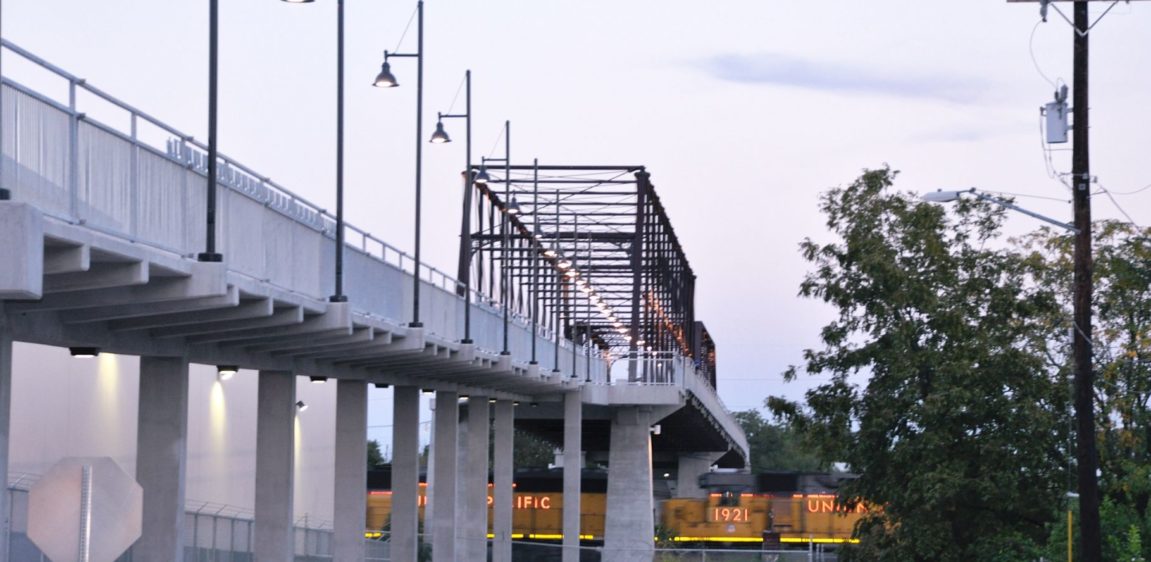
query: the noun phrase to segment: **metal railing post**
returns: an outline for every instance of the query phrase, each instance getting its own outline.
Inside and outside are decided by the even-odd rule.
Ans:
[[[130,122],[131,143],[130,152],[130,168],[131,166],[129,197],[130,204],[129,233],[134,238],[139,238],[139,203],[140,199],[139,190],[140,185],[138,123],[137,114],[132,112]]]
[[[70,195],[71,213],[74,219],[79,219],[78,169],[78,147],[79,115],[77,111],[76,80],[69,79],[69,158],[68,179]]]

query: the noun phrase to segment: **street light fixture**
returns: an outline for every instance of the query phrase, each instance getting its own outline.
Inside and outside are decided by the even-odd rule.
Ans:
[[[475,175],[474,181],[477,185],[486,186],[490,181],[490,176],[487,171],[486,164],[481,164],[480,171]]]
[[[416,154],[415,189],[415,217],[413,295],[413,312],[410,327],[423,327],[420,320],[421,250],[421,211],[422,147],[423,135],[422,131],[423,83],[423,27],[424,1],[418,0],[417,5],[417,49],[415,53],[390,53],[384,50],[384,59],[381,70],[373,84],[378,87],[398,87],[398,82],[391,72],[388,60],[393,57],[406,58],[415,58],[417,62]]]
[[[381,65],[381,70],[374,81],[372,86],[383,88],[399,87],[399,84],[395,77],[391,72],[390,65],[386,60]]]
[[[344,0],[337,0],[337,123],[336,146],[336,212],[334,292],[329,298],[329,302],[346,302],[348,297],[343,293],[344,229],[344,197],[343,182],[344,160],[344,22]],[[284,2],[300,4],[313,2],[315,0],[280,0]]]
[[[441,113],[437,122],[436,129],[431,137],[429,142],[436,144],[443,144],[450,143],[451,139],[444,129],[443,127],[442,118],[444,117]]]
[[[1020,207],[1007,200],[980,192],[975,187],[964,190],[955,190],[951,191],[939,190],[922,195],[921,200],[928,202],[944,203],[957,201],[963,194],[968,194],[977,198],[1024,214],[1075,233],[1080,232],[1075,226]]]

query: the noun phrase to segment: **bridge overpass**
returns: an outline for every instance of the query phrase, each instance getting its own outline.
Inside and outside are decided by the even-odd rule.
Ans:
[[[206,150],[191,137],[7,41],[7,50],[47,69],[67,85],[67,99],[55,99],[13,81],[4,82],[2,186],[8,192],[0,210],[0,421],[10,414],[13,341],[140,356],[137,479],[145,490],[144,535],[133,549],[134,560],[181,559],[189,363],[259,369],[259,393],[254,550],[261,561],[292,558],[292,438],[296,375],[337,380],[335,536],[336,559],[362,559],[367,384],[394,386],[392,560],[416,560],[419,392],[436,394],[430,526],[436,560],[482,559],[486,530],[487,471],[460,469],[487,465],[489,423],[494,423],[495,560],[510,560],[512,424],[561,442],[565,451],[565,545],[578,545],[580,451],[606,455],[609,472],[606,559],[650,559],[652,459],[680,463],[683,487],[716,460],[739,467],[747,457],[746,438],[716,395],[694,313],[688,282],[694,280],[644,168],[629,166],[611,180],[567,181],[587,193],[608,185],[629,201],[633,221],[617,225],[576,204],[577,194],[561,192],[562,166],[552,170],[554,201],[540,203],[538,173],[533,183],[512,174],[513,166],[489,185],[475,185],[476,207],[463,212],[480,226],[463,222],[460,271],[452,277],[350,225],[344,229],[344,302],[332,302],[336,223],[325,211],[227,156],[219,159],[218,233],[223,262],[196,261],[205,244]],[[125,128],[92,119],[77,105],[81,91],[123,111]],[[506,194],[531,188],[535,194],[520,217],[505,212],[512,203],[493,186],[502,182]],[[421,323],[410,322],[418,277]],[[6,481],[7,445],[0,447],[0,476]],[[0,422],[4,444],[11,426]]]

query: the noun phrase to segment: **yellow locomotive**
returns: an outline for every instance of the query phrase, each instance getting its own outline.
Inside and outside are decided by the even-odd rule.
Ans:
[[[710,493],[704,498],[666,498],[658,502],[661,539],[679,543],[705,543],[728,546],[783,546],[799,543],[836,544],[852,541],[853,526],[868,509],[862,505],[848,509],[837,503],[834,491],[840,480],[851,476],[822,473],[782,473],[760,474],[709,473],[701,477],[701,486]],[[545,471],[518,472],[515,479],[512,539],[517,540],[556,541],[562,540],[562,471]],[[581,540],[594,543],[603,541],[606,506],[606,472],[585,469],[582,480],[581,507]],[[391,505],[391,494],[380,478],[369,478],[367,521],[369,529],[386,529]],[[426,502],[425,485],[420,483],[419,516],[422,522]],[[493,498],[488,496],[489,511]]]

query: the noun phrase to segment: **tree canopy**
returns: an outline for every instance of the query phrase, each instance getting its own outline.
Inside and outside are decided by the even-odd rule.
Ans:
[[[821,463],[818,457],[811,452],[796,431],[785,425],[774,424],[762,416],[759,410],[749,410],[734,412],[734,416],[743,429],[748,441],[751,472],[756,473],[768,471],[820,471],[828,468],[827,463]]]
[[[800,295],[829,303],[838,314],[821,332],[822,348],[806,350],[804,370],[830,378],[807,392],[805,404],[769,398],[771,410],[808,438],[822,461],[842,461],[861,476],[843,488],[844,500],[876,506],[856,529],[862,544],[847,554],[855,559],[932,561],[969,560],[1035,560],[1049,533],[1064,495],[1067,394],[1065,381],[1049,368],[1048,347],[1058,332],[1059,300],[1035,271],[1041,264],[1012,249],[999,238],[1004,211],[978,201],[962,201],[950,211],[894,189],[895,171],[870,169],[848,187],[829,190],[821,199],[821,209],[836,240],[826,244],[806,239],[800,249],[813,268],[800,286]],[[784,377],[793,380],[800,370],[794,366]]]

